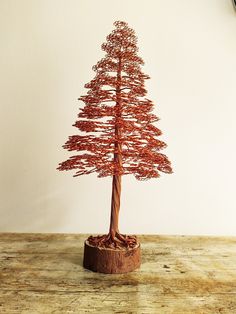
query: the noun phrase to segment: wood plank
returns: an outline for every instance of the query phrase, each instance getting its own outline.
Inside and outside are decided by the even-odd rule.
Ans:
[[[194,296],[184,295],[172,295],[167,293],[159,295],[147,292],[143,293],[138,291],[131,293],[103,293],[99,292],[95,293],[72,293],[68,294],[57,292],[50,293],[32,292],[20,292],[10,293],[6,292],[4,295],[5,304],[1,303],[7,310],[4,312],[4,308],[0,313],[49,313],[56,313],[60,314],[69,313],[119,313],[130,313],[135,314],[139,313],[148,314],[152,313],[159,314],[215,314],[219,313],[224,314],[234,314],[236,309],[235,304],[231,295],[207,295],[195,294]]]
[[[181,314],[196,313],[208,314],[223,313],[236,313],[236,238],[232,237],[165,236],[143,235],[139,236],[142,249],[142,264],[140,269],[131,273],[119,275],[110,275],[94,273],[82,268],[83,244],[88,235],[74,234],[17,234],[5,233],[0,235],[0,313],[126,313],[177,313]]]

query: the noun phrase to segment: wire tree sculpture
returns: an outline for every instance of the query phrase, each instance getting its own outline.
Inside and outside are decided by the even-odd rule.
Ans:
[[[113,248],[117,249],[134,247],[137,243],[137,236],[125,235],[119,232],[118,222],[120,206],[121,186],[121,177],[128,174],[132,174],[139,180],[145,180],[159,177],[161,172],[172,173],[171,164],[166,155],[159,152],[167,145],[158,138],[163,133],[153,124],[159,120],[152,112],[154,106],[151,100],[145,98],[147,92],[144,86],[144,81],[150,77],[142,72],[141,67],[144,63],[138,55],[137,39],[134,31],[124,21],[116,21],[114,30],[107,37],[107,42],[102,44],[102,49],[107,54],[92,68],[96,73],[96,77],[84,86],[88,89],[87,95],[78,98],[85,104],[78,115],[78,120],[73,125],[85,134],[71,135],[63,147],[68,150],[77,152],[74,156],[59,164],[58,170],[76,170],[74,177],[97,172],[99,177],[112,176],[111,212],[109,234],[92,237],[87,238],[91,245],[106,248]]]

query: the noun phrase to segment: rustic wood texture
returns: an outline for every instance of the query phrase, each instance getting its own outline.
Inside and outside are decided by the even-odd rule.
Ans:
[[[118,275],[111,275],[96,273],[84,269],[82,265],[84,241],[89,235],[69,234],[32,234],[2,233],[0,237],[0,313],[27,313],[31,314],[38,313],[125,313],[196,314],[218,314],[236,314],[236,238],[228,237],[168,236],[139,236],[142,249],[142,263],[141,268],[131,273]]]
[[[86,269],[101,273],[112,274],[119,274],[131,272],[140,267],[141,259],[140,248],[140,244],[138,244],[133,248],[123,249],[119,249],[101,248],[90,245],[88,241],[85,240],[83,265]]]

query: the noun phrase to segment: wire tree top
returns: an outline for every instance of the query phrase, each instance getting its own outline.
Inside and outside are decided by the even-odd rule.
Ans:
[[[101,45],[106,54],[93,68],[96,73],[95,78],[85,85],[88,90],[86,95],[79,98],[84,104],[74,125],[81,133],[70,137],[63,147],[77,153],[67,160],[59,164],[58,170],[75,170],[75,176],[97,172],[99,177],[112,176],[119,176],[132,173],[139,181],[159,177],[160,172],[172,173],[171,164],[166,155],[159,152],[167,145],[158,138],[163,133],[153,124],[159,120],[152,112],[154,106],[151,100],[144,97],[147,93],[143,82],[150,77],[142,72],[141,67],[144,63],[138,55],[137,39],[134,30],[129,27],[127,23],[120,21],[114,22],[115,28],[107,37],[107,41]]]

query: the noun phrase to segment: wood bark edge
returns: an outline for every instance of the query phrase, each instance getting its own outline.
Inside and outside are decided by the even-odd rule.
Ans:
[[[87,269],[91,270],[95,272],[111,274],[115,274],[131,272],[140,267],[141,261],[141,254],[140,243],[138,243],[136,247],[127,249],[120,249],[120,250],[108,248],[101,248],[94,246],[90,245],[87,240],[84,243],[84,255],[83,266]]]

